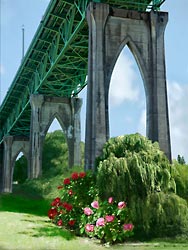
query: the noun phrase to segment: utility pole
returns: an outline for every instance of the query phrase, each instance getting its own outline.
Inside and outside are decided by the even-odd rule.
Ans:
[[[24,34],[25,30],[24,25],[22,25],[22,59],[23,61],[25,50],[24,52],[25,43],[24,39],[25,39],[24,35],[26,34]]]

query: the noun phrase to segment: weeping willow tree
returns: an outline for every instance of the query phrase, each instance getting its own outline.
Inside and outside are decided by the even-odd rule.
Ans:
[[[102,199],[106,199],[112,195],[117,200],[126,200],[130,208],[132,219],[135,225],[135,232],[139,237],[165,236],[172,236],[188,232],[188,207],[186,201],[176,195],[176,183],[171,173],[172,167],[165,155],[160,149],[158,143],[153,143],[145,137],[138,134],[135,134],[112,138],[105,144],[101,157],[97,161],[98,168],[97,169],[97,184],[99,188],[99,194]]]

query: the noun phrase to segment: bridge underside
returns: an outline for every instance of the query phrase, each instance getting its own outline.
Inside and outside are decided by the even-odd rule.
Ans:
[[[1,187],[4,192],[11,192],[14,163],[19,150],[23,150],[28,160],[28,178],[36,178],[41,175],[42,157],[42,147],[45,135],[54,117],[58,119],[66,135],[69,152],[69,166],[80,165],[80,110],[82,102],[76,95],[87,85],[86,143],[85,148],[85,169],[95,169],[95,159],[101,152],[103,146],[109,137],[109,125],[108,102],[109,85],[114,66],[119,55],[125,44],[129,47],[137,62],[142,76],[145,89],[147,114],[146,135],[153,141],[158,141],[161,148],[171,161],[170,135],[167,97],[164,46],[164,33],[168,18],[168,13],[155,11],[164,0],[131,0],[109,0],[101,1],[77,0],[73,1],[61,0],[52,0],[40,24],[35,36],[0,109],[0,174],[2,178]],[[152,11],[145,11],[152,1]]]

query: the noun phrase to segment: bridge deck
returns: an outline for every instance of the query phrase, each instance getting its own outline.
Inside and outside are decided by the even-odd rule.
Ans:
[[[5,134],[29,136],[30,130],[30,120],[31,110],[29,101],[30,95],[35,93],[63,97],[69,97],[77,95],[86,84],[88,48],[88,29],[85,17],[87,5],[92,0],[51,0],[51,1],[38,28],[29,48],[0,108],[0,141],[1,143]],[[134,10],[145,11],[148,7],[156,9],[165,1],[163,0],[95,0],[95,2],[102,2],[107,3],[114,7]]]

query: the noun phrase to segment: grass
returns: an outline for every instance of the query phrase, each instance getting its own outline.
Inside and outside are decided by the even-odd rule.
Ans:
[[[35,198],[26,197],[26,195],[16,194],[5,194],[0,196],[0,250],[89,250],[103,250],[107,249],[107,246],[101,246],[98,241],[85,238],[75,237],[71,232],[56,227],[50,222],[46,215],[49,206],[46,200],[38,196]],[[188,242],[178,242],[171,240],[159,240],[151,242],[144,242],[132,243],[134,242],[108,247],[111,250],[155,250],[188,250]]]
[[[23,185],[15,185],[13,188],[14,194],[0,194],[0,250],[107,250],[105,249],[115,250],[188,250],[188,236],[184,241],[182,238],[178,240],[176,239],[159,239],[149,242],[133,242],[111,246],[101,246],[98,241],[92,239],[74,236],[71,232],[58,228],[50,222],[47,216],[47,212],[50,207],[51,200],[58,195],[57,186],[61,184],[64,177],[71,175],[68,171],[64,176],[58,175],[52,178],[43,177],[42,179],[26,181]]]
[[[85,238],[80,238],[73,235],[68,231],[59,229],[50,223],[48,219],[45,217],[23,213],[10,212],[6,212],[0,211],[0,222],[1,220],[0,229],[0,249],[3,250],[89,250],[103,250],[107,249],[114,250],[124,250],[122,249],[131,250],[183,250],[188,249],[188,243],[174,243],[166,242],[138,243],[130,243],[108,247],[99,245],[96,241]]]

